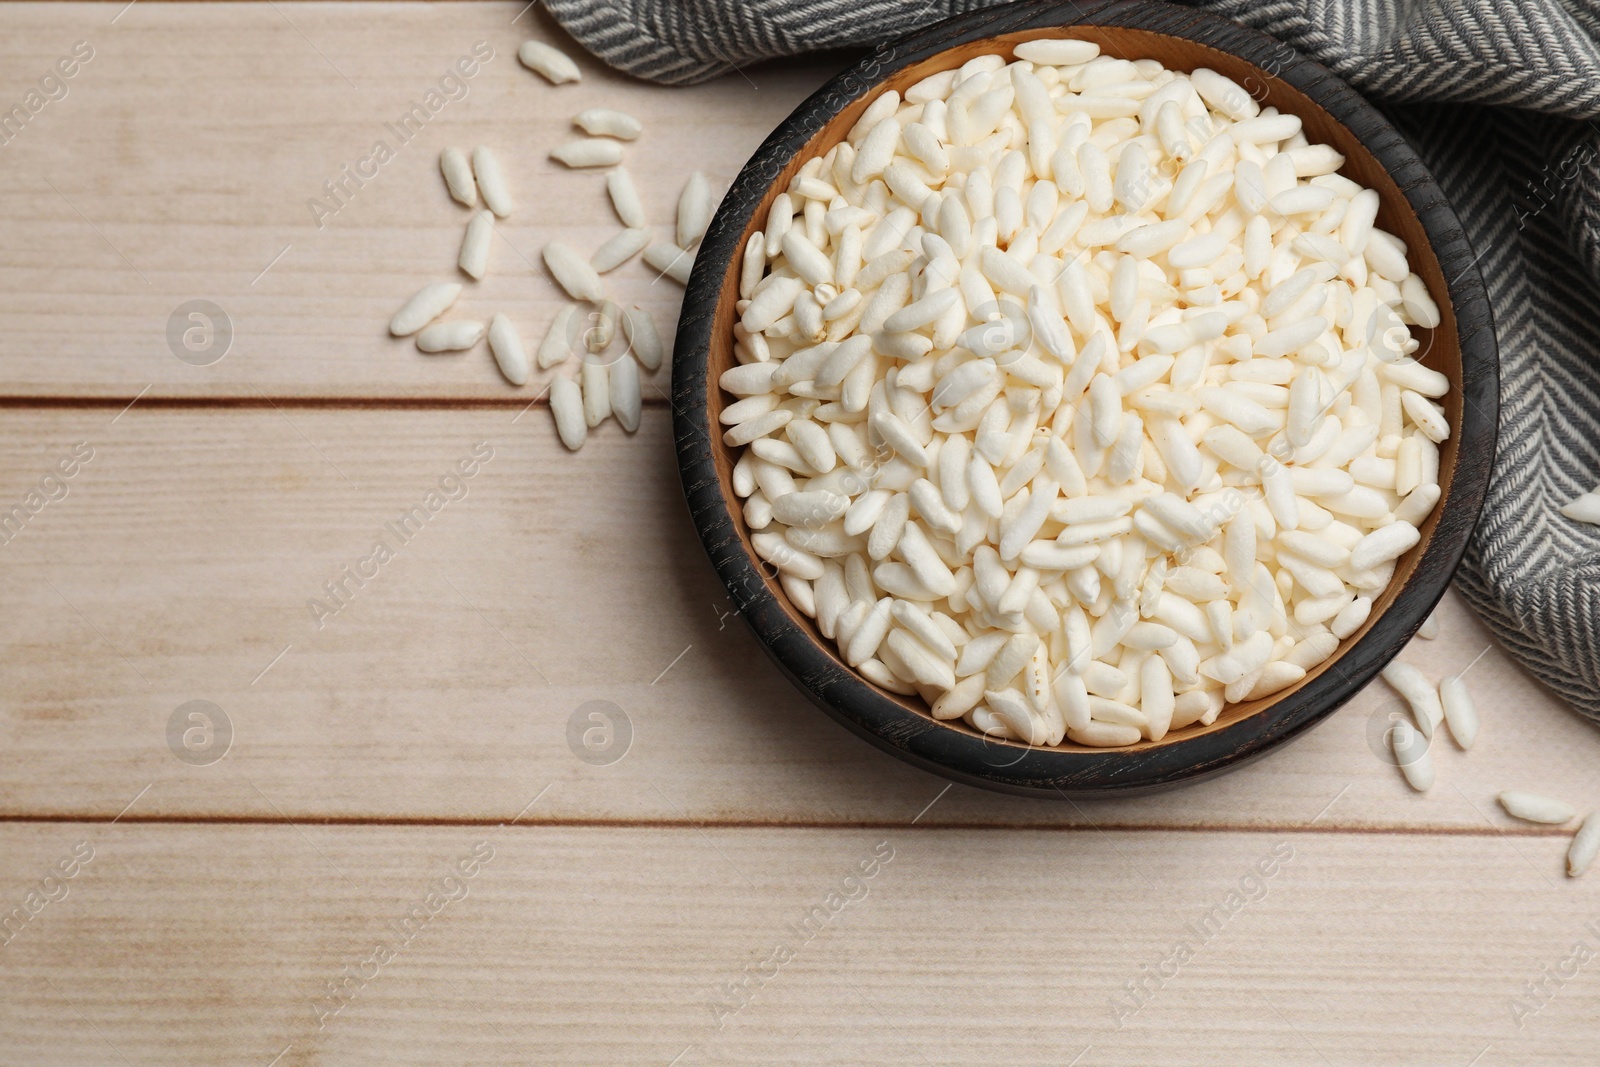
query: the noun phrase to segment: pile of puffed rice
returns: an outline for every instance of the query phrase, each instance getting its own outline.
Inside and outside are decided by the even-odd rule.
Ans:
[[[1017,46],[1014,60],[989,54],[874,100],[841,144],[802,164],[744,250],[733,367],[722,374],[724,442],[741,450],[732,476],[756,552],[776,570],[788,596],[866,679],[894,693],[922,695],[936,717],[1035,745],[1124,746],[1216,719],[1225,704],[1270,696],[1298,682],[1360,628],[1437,502],[1447,377],[1410,358],[1441,315],[1399,238],[1375,226],[1380,197],[1338,173],[1344,157],[1218,73],[1102,56],[1090,42],[1044,39]]]

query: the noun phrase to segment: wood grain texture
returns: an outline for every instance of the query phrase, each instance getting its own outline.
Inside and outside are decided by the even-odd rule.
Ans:
[[[516,47],[530,32],[557,35],[535,10],[512,22],[522,5],[491,3],[137,4],[117,18],[119,4],[6,4],[0,15],[0,98],[9,109],[81,39],[95,55],[0,152],[6,180],[0,188],[0,350],[6,395],[131,397],[149,385],[152,396],[454,397],[526,402],[538,389],[507,386],[484,351],[430,357],[387,335],[387,320],[404,299],[428,281],[463,281],[455,262],[468,213],[448,198],[437,165],[443,146],[489,144],[500,158],[520,207],[501,226],[486,280],[468,286],[455,314],[487,317],[502,310],[520,327],[531,349],[566,298],[544,275],[538,249],[557,238],[588,254],[621,226],[606,199],[601,171],[570,171],[548,159],[546,152],[579,133],[569,122],[585,106],[616,106],[640,117],[646,132],[626,153],[658,239],[670,239],[678,193],[691,170],[704,170],[718,195],[768,130],[826,75],[830,64],[787,65],[669,93],[611,72],[566,41],[584,71],[583,82],[554,88],[517,63]],[[233,349],[214,366],[190,367],[168,351],[167,319],[180,304],[198,297],[219,303],[234,323]],[[496,53],[408,144],[386,130],[481,40]],[[647,308],[670,343],[682,289],[636,260],[606,276],[619,302]],[[382,139],[395,153],[320,229],[307,202],[369,152]]]
[[[508,819],[541,787],[552,788],[531,819],[905,824],[937,795],[943,783],[866,747],[809,706],[763,656],[698,549],[673,476],[666,411],[651,410],[633,439],[608,422],[575,457],[560,450],[547,412],[275,409],[175,411],[134,407],[114,422],[106,411],[23,411],[0,423],[0,511],[11,508],[76,441],[89,441],[96,455],[1,551],[11,609],[0,616],[0,652],[9,686],[0,713],[0,808],[5,814],[110,817],[153,782],[128,817]],[[1008,799],[957,786],[926,817],[938,823],[1300,826],[1333,801],[1318,826],[1429,826],[1479,832],[1512,825],[1491,803],[1500,788],[1543,787],[1579,805],[1600,806],[1592,773],[1593,731],[1514,668],[1457,599],[1444,605],[1444,640],[1414,642],[1405,655],[1434,677],[1465,668],[1484,715],[1483,739],[1470,755],[1440,741],[1438,787],[1418,798],[1372,749],[1400,702],[1379,682],[1283,753],[1230,777],[1174,796],[1083,805]],[[191,699],[215,701],[232,720],[237,740],[225,759],[207,768],[182,765],[167,748],[169,715]],[[567,747],[566,722],[588,700],[613,701],[633,722],[633,750],[614,766],[587,766]],[[406,545],[386,530],[485,440],[495,455]],[[342,578],[383,537],[396,555],[359,588]],[[349,604],[318,624],[307,603],[343,579]]]
[[[1592,1065],[1600,986],[1585,970],[1516,1027],[1512,999],[1581,942],[1596,946],[1597,884],[1552,884],[1555,843],[1332,835],[933,831],[796,831],[501,828],[155,827],[65,825],[0,828],[0,903],[9,908],[80,840],[94,848],[93,860],[0,951],[0,1035],[9,1065],[96,1063],[394,1064],[936,1064],[1074,1062],[1083,1067],[1169,1063],[1223,1065]],[[404,935],[396,928],[474,850],[493,856],[443,889],[452,899]],[[1149,974],[1150,996],[1135,1014],[1124,988]],[[380,943],[395,953],[384,965],[368,963]],[[725,985],[745,982],[746,1007]]]

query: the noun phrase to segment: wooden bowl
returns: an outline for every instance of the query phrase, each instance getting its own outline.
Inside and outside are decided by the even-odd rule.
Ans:
[[[1482,505],[1495,446],[1498,405],[1497,349],[1485,289],[1457,217],[1411,148],[1378,112],[1334,74],[1266,35],[1210,15],[1149,0],[1041,0],[1006,5],[947,20],[877,49],[801,104],[756,151],[726,195],[699,252],[683,305],[674,363],[674,427],[684,490],[699,536],[739,611],[783,672],[823,710],[886,752],[954,780],[1022,795],[1065,796],[1146,791],[1236,767],[1309,728],[1358,692],[1403,647],[1442,595],[1467,545]],[[749,234],[762,227],[770,204],[805,160],[824,153],[844,136],[873,98],[990,51],[1008,55],[1019,42],[1049,35],[1095,41],[1107,55],[1155,59],[1175,71],[1209,67],[1235,80],[1260,101],[1299,116],[1310,141],[1331,144],[1347,157],[1342,173],[1381,195],[1378,225],[1403,238],[1444,319],[1434,331],[1417,331],[1425,364],[1448,375],[1452,386],[1443,403],[1454,432],[1441,451],[1441,499],[1364,626],[1298,685],[1265,699],[1226,706],[1214,725],[1177,730],[1162,740],[1117,749],[1043,748],[983,737],[960,721],[935,721],[922,701],[882,691],[855,672],[757,564],[730,479],[735,452],[722,444],[719,414],[730,400],[715,383],[731,365],[740,256]]]

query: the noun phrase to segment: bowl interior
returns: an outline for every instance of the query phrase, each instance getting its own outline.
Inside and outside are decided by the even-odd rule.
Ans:
[[[766,190],[733,248],[742,249],[750,234],[764,227],[771,201],[786,188],[801,164],[843,140],[867,106],[885,90],[903,91],[929,75],[958,67],[979,54],[998,53],[1010,58],[1016,44],[1042,37],[1081,39],[1097,43],[1104,54],[1129,59],[1155,59],[1171,70],[1215,69],[1244,87],[1259,103],[1301,117],[1306,137],[1313,143],[1330,144],[1346,157],[1339,173],[1378,193],[1381,203],[1376,225],[1404,240],[1412,269],[1423,279],[1440,310],[1442,321],[1436,329],[1410,328],[1420,342],[1419,361],[1450,378],[1451,389],[1441,401],[1453,429],[1462,426],[1462,362],[1456,317],[1447,281],[1421,220],[1390,174],[1357,135],[1301,90],[1275,76],[1278,65],[1259,66],[1199,42],[1148,30],[1122,26],[1074,25],[1064,27],[1027,29],[963,43],[894,71],[844,106],[791,157]],[[1144,741],[1116,752],[1133,752],[1166,746],[1227,727],[1283,701],[1337,667],[1341,659],[1373,627],[1408,584],[1448,506],[1458,458],[1460,434],[1454,432],[1441,447],[1440,472],[1441,500],[1421,528],[1422,540],[1400,560],[1393,578],[1362,628],[1342,642],[1338,652],[1294,686],[1268,698],[1227,705],[1213,725],[1175,730],[1159,742]],[[732,327],[736,319],[740,255],[735,253],[723,276],[711,331],[706,399],[709,425],[714,428],[731,398],[716,385],[722,372],[735,364]],[[843,670],[850,670],[831,641],[823,637],[812,620],[797,609],[754,553],[730,476],[739,451],[728,447],[713,433],[712,452],[722,495],[747,553],[762,574],[768,590],[787,614]],[[933,723],[926,704],[918,698],[901,696],[873,687],[880,695]],[[942,728],[979,736],[961,720],[937,723]],[[1097,752],[1066,742],[1048,752]],[[1285,47],[1285,62],[1298,58]]]

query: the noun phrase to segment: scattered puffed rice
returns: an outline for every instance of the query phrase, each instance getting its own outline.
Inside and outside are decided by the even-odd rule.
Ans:
[[[1402,719],[1396,723],[1391,732],[1391,744],[1397,763],[1403,775],[1414,790],[1424,792],[1434,784],[1435,776],[1427,741],[1410,723]]]
[[[619,110],[595,107],[586,109],[578,113],[573,119],[574,125],[591,135],[609,137],[625,140],[635,140],[642,134],[642,125],[637,118]]]
[[[549,153],[550,157],[570,168],[586,168],[616,165],[623,159],[623,145],[616,141],[606,138],[586,138],[568,142],[554,149]]]
[[[1431,740],[1438,725],[1443,719],[1444,713],[1439,693],[1433,684],[1414,666],[1398,661],[1392,661],[1382,670],[1382,677],[1408,702],[1423,736]]]
[[[458,261],[460,269],[475,280],[481,280],[486,271],[490,246],[494,230],[494,214],[486,210],[477,212],[469,221],[465,231]]]
[[[1521,820],[1545,824],[1561,824],[1570,821],[1575,815],[1574,809],[1560,800],[1536,793],[1520,791],[1502,791],[1497,799],[1507,813]]]
[[[1585,873],[1600,852],[1600,812],[1594,812],[1587,816],[1571,843],[1568,853],[1568,877],[1578,877]]]
[[[397,337],[408,336],[417,332],[441,315],[453,305],[462,291],[460,283],[435,283],[423,287],[409,299],[394,315],[389,326],[391,334]]]
[[[654,244],[645,249],[643,256],[646,263],[661,274],[672,278],[681,284],[686,284],[692,272],[694,257],[694,253],[669,244]]]
[[[677,210],[676,243],[681,248],[692,248],[704,234],[711,220],[715,207],[709,185],[701,172],[696,171],[691,173],[680,195]]]
[[[608,298],[601,301],[599,308],[592,316],[593,325],[585,332],[586,347],[590,353],[599,354],[609,347],[616,333],[620,311],[619,306],[612,300]]]
[[[597,303],[604,298],[604,287],[596,270],[572,248],[559,241],[550,241],[543,248],[543,260],[558,284],[575,300]]]
[[[543,76],[550,82],[557,85],[581,80],[581,74],[575,62],[566,54],[551,46],[539,41],[529,40],[522,43],[518,51],[519,61],[527,68]]]
[[[478,188],[485,204],[495,215],[504,218],[510,214],[514,206],[497,159],[489,149],[483,146],[476,146],[472,154],[472,165]]]
[[[632,229],[645,228],[648,223],[639,195],[628,171],[623,166],[619,166],[607,174],[607,190],[615,211],[624,226]]]
[[[605,242],[587,263],[563,242],[551,241],[542,251],[549,274],[576,300],[596,305],[593,324],[576,336],[573,318],[582,305],[565,305],[551,321],[534,358],[543,370],[568,360],[580,335],[588,352],[574,378],[560,377],[550,384],[552,409],[562,441],[570,450],[581,448],[588,429],[613,414],[630,434],[638,429],[643,408],[638,368],[658,369],[663,358],[663,346],[650,314],[636,307],[626,313],[606,296],[599,273],[615,269],[647,249],[650,238],[642,203],[628,173],[619,165],[606,177],[609,195],[626,228]],[[462,286],[441,282],[418,290],[392,318],[389,327],[395,336],[414,335],[418,349],[428,353],[457,351],[472,347],[487,334],[490,349],[503,376],[515,386],[528,382],[532,362],[509,318],[497,312],[488,324],[469,320],[435,321],[456,302]],[[469,219],[458,256],[459,269],[476,281],[485,276],[496,216],[507,216],[514,207],[499,162],[488,148],[478,145],[469,156],[457,148],[446,148],[440,154],[440,168],[452,198],[469,207],[486,206]],[[639,138],[643,125],[633,116],[613,108],[593,107],[578,112],[572,123],[591,136],[559,146],[550,156],[574,168],[620,164],[623,142]],[[677,224],[686,244],[699,239],[713,210],[704,176],[694,172],[680,201]],[[580,71],[569,57],[542,42],[528,41],[518,50],[521,62],[556,84],[580,80]],[[661,261],[654,268],[681,281],[687,277],[694,256],[674,248],[645,258]],[[594,357],[608,350],[620,326],[631,352],[607,361]],[[793,590],[804,600],[810,590]]]
[[[478,205],[477,186],[467,156],[459,148],[447,147],[441,153],[440,160],[441,170],[451,197],[470,209]]]
[[[590,258],[590,264],[598,272],[603,274],[620,266],[641,252],[649,244],[650,236],[647,228],[630,228],[619,231],[600,246]]]
[[[1416,632],[1415,636],[1425,640],[1433,640],[1437,638],[1440,632],[1440,625],[1437,620],[1436,613],[1430,612]]]
[[[513,325],[504,314],[496,313],[491,321],[488,331],[489,346],[499,368],[506,379],[513,384],[520,386],[528,381],[530,373],[529,358]]]
[[[1457,744],[1464,750],[1471,748],[1477,737],[1479,726],[1479,719],[1475,704],[1460,675],[1453,675],[1446,678],[1440,683],[1439,692],[1444,718]]]
[[[1600,525],[1600,486],[1590,492],[1579,496],[1570,501],[1559,509],[1562,515],[1575,521],[1591,524]]]
[[[550,382],[550,405],[560,440],[569,450],[576,451],[584,444],[587,432],[582,393],[578,384],[568,376],[559,375]]]
[[[663,345],[652,316],[647,310],[635,305],[622,315],[622,328],[631,353],[645,369],[653,372],[659,368],[664,356]]]
[[[471,320],[451,320],[432,324],[420,331],[416,337],[417,349],[426,353],[462,351],[473,347],[484,337],[485,329],[483,322]]]
[[[573,316],[581,310],[581,304],[568,304],[558,311],[548,328],[537,351],[536,358],[539,369],[545,370],[564,362],[572,353],[570,333]]]
[[[608,365],[598,360],[585,358],[580,366],[580,382],[582,389],[582,405],[586,426],[591,429],[596,427],[611,414],[609,375]]]
[[[633,433],[638,429],[641,417],[642,401],[638,367],[631,356],[625,355],[611,364],[609,372],[610,409],[626,432]]]

